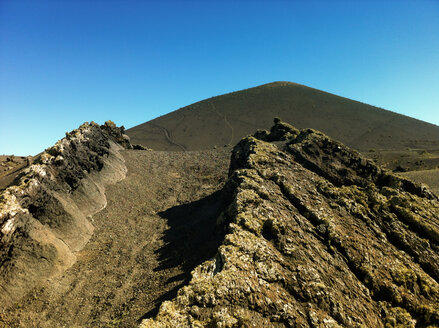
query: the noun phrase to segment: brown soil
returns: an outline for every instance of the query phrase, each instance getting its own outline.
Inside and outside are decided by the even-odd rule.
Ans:
[[[434,169],[430,170],[425,170],[409,172],[402,173],[400,174],[414,181],[419,183],[423,183],[428,185],[432,191],[439,195],[439,169]]]
[[[439,150],[412,149],[408,148],[404,150],[373,150],[373,149],[363,153],[364,155],[377,161],[381,165],[385,166],[387,168],[396,172],[400,172],[434,170],[439,168]]]
[[[42,286],[31,291],[17,304],[0,314],[0,326],[15,327],[133,327],[142,319],[155,315],[162,301],[173,298],[178,290],[189,278],[190,271],[196,266],[214,255],[223,238],[222,231],[216,231],[215,221],[222,206],[221,189],[226,179],[229,162],[230,147],[217,150],[188,152],[122,151],[129,171],[126,179],[107,188],[107,207],[92,218],[95,229],[93,237],[84,249],[77,253],[78,261],[59,278],[49,280]]]

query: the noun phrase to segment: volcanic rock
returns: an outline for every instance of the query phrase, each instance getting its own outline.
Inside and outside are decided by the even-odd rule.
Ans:
[[[123,179],[126,173],[126,168],[119,150],[130,147],[129,139],[123,132],[123,128],[118,128],[110,121],[101,126],[95,123],[86,123],[69,133],[52,147],[47,149],[15,180],[17,182],[0,193],[0,307],[7,307],[40,282],[61,273],[75,262],[75,253],[85,245],[93,232],[93,226],[87,218],[106,206],[106,199],[104,193],[106,185]]]
[[[226,235],[215,257],[196,267],[188,284],[179,291],[175,299],[162,303],[157,317],[142,321],[142,327],[439,327],[439,198],[423,186],[397,176],[320,132],[310,129],[299,131],[277,119],[271,131],[260,131],[241,140],[233,150],[228,181],[224,189],[225,206],[216,223],[226,229]]]

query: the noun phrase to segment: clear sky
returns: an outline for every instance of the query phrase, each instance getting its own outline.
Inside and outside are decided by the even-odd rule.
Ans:
[[[64,1],[42,1],[0,0],[0,153],[20,155],[35,154],[52,145],[66,133],[86,121],[104,122],[109,119],[128,128],[205,98],[274,81],[292,81],[401,113],[439,125],[439,0],[387,1],[249,1],[188,1],[91,1],[80,0]]]

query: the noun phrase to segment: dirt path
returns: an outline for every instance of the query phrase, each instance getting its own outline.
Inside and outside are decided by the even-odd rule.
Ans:
[[[225,124],[230,130],[231,131],[230,138],[228,142],[229,145],[231,145],[234,138],[234,129],[233,127],[227,119],[226,115],[225,114],[221,114],[216,108],[216,107],[212,101],[211,104],[211,105],[215,113],[223,119]]]
[[[215,222],[220,210],[221,196],[217,191],[222,187],[227,173],[230,149],[222,149],[213,151],[181,152],[124,151],[128,172],[127,178],[107,189],[108,206],[91,219],[96,227],[95,233],[85,248],[77,254],[78,260],[64,275],[31,292],[18,304],[8,311],[0,315],[0,326],[17,327],[133,327],[144,317],[152,316],[161,302],[174,296],[179,288],[187,279],[192,268],[214,254],[222,237],[221,232],[216,231]]]
[[[165,137],[165,140],[170,144],[175,145],[179,147],[184,151],[188,151],[187,150],[186,146],[175,141],[173,139],[170,132],[169,132],[167,128],[163,127],[153,123],[149,122],[150,125],[155,127],[161,130],[163,133]]]

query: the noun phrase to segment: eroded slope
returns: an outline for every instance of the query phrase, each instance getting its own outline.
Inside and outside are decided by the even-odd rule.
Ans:
[[[113,122],[108,121],[102,127],[95,123],[85,123],[42,153],[34,162],[19,175],[14,184],[0,193],[0,310],[10,306],[32,288],[48,278],[58,275],[75,262],[76,258],[75,253],[85,246],[93,232],[93,226],[88,219],[93,214],[105,207],[106,199],[104,194],[105,186],[124,178],[126,171],[124,161],[119,152],[124,147],[130,148],[129,138],[123,134],[123,128],[117,128]]]
[[[229,197],[227,207],[217,220],[218,224],[227,226],[228,232],[215,257],[199,266],[193,271],[190,283],[181,289],[174,300],[163,302],[156,318],[143,321],[141,327],[381,327],[437,327],[439,320],[439,203],[436,196],[423,187],[393,175],[339,143],[314,130],[299,131],[283,122],[276,122],[271,132],[260,132],[244,139],[236,146],[233,152],[228,182],[224,190]]]

